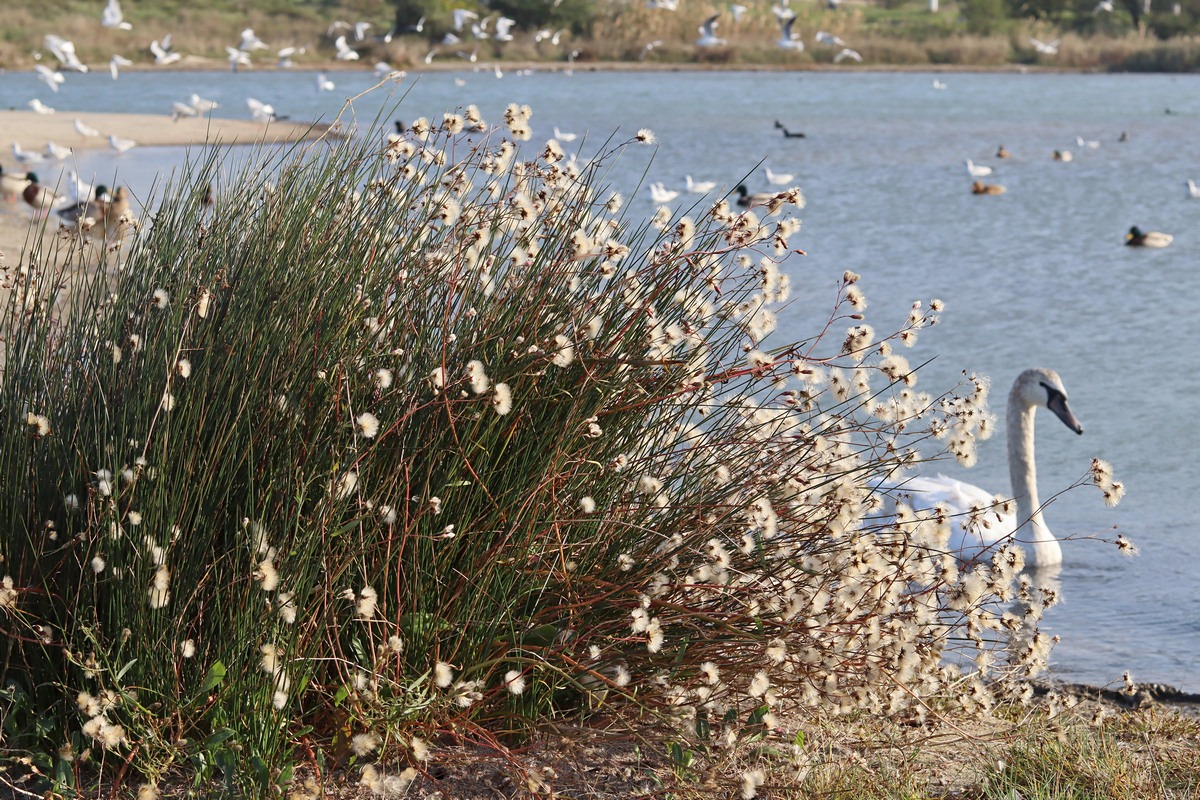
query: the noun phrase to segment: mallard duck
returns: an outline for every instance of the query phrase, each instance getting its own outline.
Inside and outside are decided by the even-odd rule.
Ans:
[[[1005,186],[994,184],[985,184],[980,181],[975,181],[971,187],[971,193],[979,195],[998,195],[1003,194],[1006,190]]]
[[[747,188],[744,184],[740,184],[734,188],[739,196],[735,203],[739,206],[747,207],[769,203],[777,196],[773,193],[749,193]]]
[[[16,200],[24,191],[29,184],[29,180],[26,173],[17,173],[5,172],[0,166],[0,194],[7,200],[11,202]]]
[[[81,201],[58,210],[57,215],[70,224],[76,224],[88,218],[92,218],[97,221],[102,220],[107,210],[109,195],[107,187],[101,184],[95,187],[93,199]]]
[[[996,153],[996,158],[1006,159],[1011,157],[1010,152],[1006,149],[1004,145],[1000,145]]]
[[[130,206],[126,191],[124,187],[117,187],[111,196],[104,213],[104,220],[106,229],[111,230],[115,228],[119,220],[124,213],[129,210]]]
[[[48,213],[51,208],[60,198],[53,190],[39,185],[36,173],[29,172],[27,176],[29,183],[22,192],[22,197],[28,205],[35,209],[35,214]]]
[[[1150,247],[1159,248],[1168,246],[1173,240],[1172,235],[1156,231],[1143,231],[1136,225],[1131,227],[1130,231],[1126,235],[1125,245],[1130,246]]]

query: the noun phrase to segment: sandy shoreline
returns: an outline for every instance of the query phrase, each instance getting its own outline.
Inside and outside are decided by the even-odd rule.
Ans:
[[[30,111],[0,111],[0,144],[19,142],[23,149],[44,152],[47,141],[78,150],[109,149],[108,135],[136,140],[139,146],[190,146],[212,141],[228,144],[280,143],[318,138],[328,130],[329,125],[281,121],[265,125],[254,121],[213,118],[188,118],[175,122],[165,115],[60,112],[52,115],[40,115]],[[25,245],[34,211],[22,201],[6,202],[0,200],[0,251],[5,257],[0,263],[13,266]],[[37,171],[38,165],[26,167],[18,164],[6,151],[0,158],[5,171],[22,174],[29,169]],[[88,125],[100,131],[103,136],[86,138],[75,131],[74,121],[77,116]],[[48,237],[58,228],[55,219],[48,224]],[[47,170],[56,169],[57,165],[52,161],[44,166]]]
[[[0,110],[0,143],[19,142],[23,149],[42,152],[49,141],[78,150],[109,149],[109,135],[135,140],[140,146],[195,145],[210,141],[226,144],[249,144],[257,142],[283,142],[317,138],[329,128],[323,124],[278,121],[265,125],[254,121],[213,118],[185,118],[174,122],[169,116],[159,115],[60,111],[48,116],[30,111]],[[100,132],[99,137],[83,137],[73,127],[76,118]],[[14,169],[13,160],[5,155],[6,169]]]

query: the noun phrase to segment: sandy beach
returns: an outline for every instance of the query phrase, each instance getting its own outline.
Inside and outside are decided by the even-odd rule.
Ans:
[[[109,148],[108,135],[132,139],[140,146],[177,146],[198,145],[209,141],[227,144],[279,143],[318,138],[328,130],[329,125],[282,121],[265,124],[252,121],[215,118],[186,118],[175,121],[164,115],[60,112],[49,116],[27,111],[0,111],[0,142],[19,142],[23,149],[42,152],[49,141],[78,150],[101,150]],[[21,201],[0,203],[0,264],[13,265],[25,246],[34,211]],[[73,126],[77,116],[89,126],[102,132],[102,137],[82,137]],[[0,160],[6,172],[22,173],[27,169],[19,165],[6,153]],[[47,225],[47,236],[52,235],[57,226],[53,221]]]
[[[174,121],[167,115],[154,115],[88,112],[84,113],[61,112],[45,115],[29,111],[0,111],[0,141],[20,143],[23,149],[41,152],[49,141],[74,149],[87,150],[109,149],[108,135],[134,140],[140,146],[193,145],[211,141],[227,144],[248,144],[260,141],[294,141],[318,137],[327,130],[327,126],[308,123],[281,121],[264,124],[252,121],[204,117],[184,118]],[[73,128],[76,117],[102,133],[97,137],[83,137]]]

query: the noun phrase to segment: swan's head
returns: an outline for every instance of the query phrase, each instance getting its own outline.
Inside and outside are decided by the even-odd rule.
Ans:
[[[1028,407],[1045,407],[1053,413],[1070,429],[1078,434],[1083,434],[1083,428],[1070,409],[1067,400],[1067,392],[1059,376],[1055,371],[1044,368],[1033,368],[1020,373],[1011,392]]]

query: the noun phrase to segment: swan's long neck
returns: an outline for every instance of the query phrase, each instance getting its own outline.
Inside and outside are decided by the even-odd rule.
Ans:
[[[1017,506],[1017,523],[1020,527],[1014,539],[1030,552],[1029,566],[1043,566],[1062,563],[1061,547],[1049,530],[1044,520],[1038,495],[1034,451],[1034,418],[1036,407],[1024,402],[1015,386],[1007,404],[1007,440],[1011,487]]]

